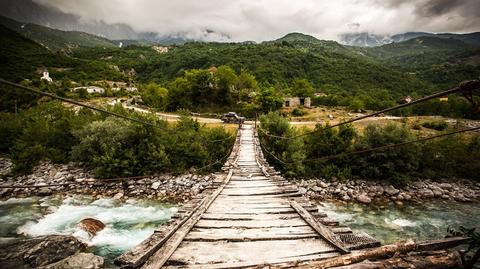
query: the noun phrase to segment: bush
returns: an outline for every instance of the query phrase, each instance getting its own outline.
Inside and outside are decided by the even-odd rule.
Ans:
[[[294,108],[291,113],[292,116],[302,116],[306,115],[306,112],[303,110],[298,108]]]
[[[395,183],[402,184],[417,172],[420,162],[420,144],[410,144],[404,146],[391,148],[370,152],[363,155],[352,156],[352,170],[354,174],[371,179],[387,179],[391,180]],[[382,128],[377,125],[368,125],[363,134],[356,142],[354,147],[354,151],[366,150],[378,147],[401,143],[415,139],[415,136],[404,126],[400,127],[394,124],[390,124]]]
[[[141,175],[149,173],[153,171],[164,171],[169,162],[168,158],[162,145],[156,141],[155,130],[149,130],[142,126],[118,119],[109,118],[103,121],[96,121],[75,132],[75,137],[81,142],[74,146],[72,152],[72,160],[84,162],[95,169],[95,173],[97,177],[105,177],[126,176]]]
[[[276,159],[266,152],[264,154],[270,162],[274,164],[287,174],[287,176],[299,176],[303,175],[305,171],[303,163],[305,159],[305,150],[303,140],[302,138],[298,138],[287,140],[278,139],[273,137],[270,137],[261,132],[259,133],[262,145],[270,152],[282,161]],[[271,112],[266,115],[262,115],[260,119],[261,127],[269,134],[277,136],[291,137],[297,135],[298,133],[296,129],[291,127],[286,119],[276,112]]]
[[[448,124],[446,122],[442,121],[432,121],[430,122],[426,122],[421,125],[424,127],[430,129],[432,129],[440,131],[446,130],[448,128]]]
[[[8,142],[2,145],[3,149],[9,152],[14,165],[13,170],[16,172],[28,172],[41,160],[46,158],[56,162],[68,162],[71,147],[78,142],[73,135],[74,130],[81,127],[84,123],[94,117],[93,114],[82,111],[76,113],[65,107],[60,103],[56,102],[51,102],[42,104],[29,110],[23,111],[15,118],[3,118],[6,120],[0,124],[5,130],[5,134],[10,137]]]
[[[324,126],[317,124],[313,133],[305,138],[305,146],[307,153],[307,170],[310,175],[320,175],[326,178],[330,178],[334,176],[344,179],[351,174],[350,168],[345,163],[345,158],[340,158],[332,160],[317,160],[320,158],[339,154],[347,152],[351,149],[356,133],[354,128],[350,125],[344,125],[337,129],[328,128],[328,125]]]
[[[9,113],[0,113],[0,151],[9,153],[14,165],[14,172],[25,173],[30,171],[41,159],[49,159],[54,162],[61,163],[72,161],[79,161],[94,169],[97,177],[112,177],[142,175],[160,172],[182,172],[193,167],[203,166],[227,155],[235,138],[222,128],[209,129],[201,126],[190,118],[185,117],[173,128],[168,126],[166,122],[158,120],[155,116],[132,113],[119,106],[111,108],[113,112],[131,117],[138,118],[161,127],[159,128],[115,118],[109,118],[105,119],[102,115],[83,109],[76,112],[56,102],[49,102],[27,110],[22,111],[17,115]],[[218,168],[221,164],[209,167],[209,171]],[[212,139],[219,142],[209,143]]]

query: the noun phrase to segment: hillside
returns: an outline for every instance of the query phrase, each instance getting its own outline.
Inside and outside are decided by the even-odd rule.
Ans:
[[[476,47],[457,39],[450,39],[438,37],[430,36],[420,36],[406,41],[395,43],[387,44],[379,47],[369,48],[363,49],[368,55],[377,57],[384,58],[407,55],[411,55],[434,52],[443,51],[462,50],[466,50],[475,49]]]
[[[50,72],[50,76],[55,80],[66,78],[72,79],[78,81],[86,80],[111,79],[123,79],[124,75],[112,68],[107,64],[95,59],[89,60],[70,57],[47,50],[46,48],[10,29],[0,25],[0,37],[2,41],[2,50],[0,50],[0,60],[2,63],[0,66],[0,71],[4,79],[18,82],[24,79],[39,79],[41,75],[41,71],[46,68]]]
[[[447,39],[453,39],[462,41],[470,45],[476,46],[480,46],[480,32],[476,32],[464,34],[445,33],[441,33],[415,32],[408,32],[399,34],[391,35],[378,35],[366,32],[362,32],[358,33],[347,33],[340,36],[341,43],[346,45],[360,47],[376,47],[388,44],[402,42],[421,37],[433,37]]]
[[[352,48],[362,55],[366,56],[382,63],[394,69],[411,75],[439,89],[443,89],[451,87],[464,80],[470,80],[478,77],[480,73],[480,48],[457,39],[446,38],[433,36],[422,36],[402,42],[389,44],[373,48]]]
[[[243,69],[252,73],[261,83],[283,87],[291,84],[295,78],[308,78],[319,91],[339,91],[352,93],[361,90],[386,89],[399,96],[414,89],[423,90],[422,82],[400,72],[396,71],[365,57],[360,57],[350,50],[334,42],[323,41],[316,46],[309,43],[264,43],[260,44],[216,43],[188,43],[182,46],[171,47],[168,53],[162,54],[153,54],[145,48],[135,48],[103,50],[94,48],[78,50],[74,56],[89,59],[108,59],[107,62],[120,65],[125,68],[129,66],[134,67],[138,74],[138,78],[143,82],[152,81],[162,82],[170,81],[183,74],[184,70],[193,69],[209,68],[212,66],[229,65],[238,72]]]
[[[104,38],[82,32],[72,31],[63,31],[50,28],[34,24],[27,23],[23,23],[4,17],[0,17],[0,24],[17,32],[27,38],[33,40],[51,51],[62,51],[71,52],[71,50],[81,47],[114,47],[118,45],[109,40]]]
[[[284,41],[289,42],[293,42],[300,41],[314,43],[319,43],[322,41],[310,35],[299,33],[288,33],[288,34],[280,38],[273,41],[274,42],[282,42]]]

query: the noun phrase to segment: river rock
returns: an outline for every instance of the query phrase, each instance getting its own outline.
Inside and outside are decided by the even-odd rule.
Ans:
[[[361,194],[356,197],[357,201],[358,201],[362,203],[368,204],[371,203],[371,198],[366,195],[367,194],[363,193]]]
[[[99,220],[92,218],[85,218],[79,222],[78,227],[84,230],[89,233],[92,237],[96,235],[97,233],[105,228],[105,224]]]
[[[397,195],[400,191],[392,186],[390,184],[389,186],[384,189],[384,190],[388,195],[392,196]]]
[[[124,195],[124,193],[123,192],[119,192],[117,193],[112,197],[117,200],[121,199]]]
[[[57,262],[53,264],[48,265],[43,268],[48,269],[80,269],[78,268],[87,269],[94,269],[103,268],[104,262],[103,257],[97,256],[91,253],[78,253]]]
[[[449,183],[441,183],[440,182],[439,187],[445,190],[449,190],[452,189],[452,185]]]
[[[322,188],[327,188],[328,186],[328,184],[320,180],[317,185]]]
[[[37,237],[35,238],[20,240],[0,245],[0,268],[4,269],[15,268],[27,268],[45,266],[54,263],[72,255],[86,248],[87,246],[73,236],[55,235],[51,235],[49,236]]]
[[[424,190],[420,190],[418,193],[421,197],[428,198],[433,198],[435,196],[432,190],[428,189],[423,189]]]

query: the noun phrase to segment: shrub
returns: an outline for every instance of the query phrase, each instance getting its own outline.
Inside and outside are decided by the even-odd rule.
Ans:
[[[420,157],[420,144],[410,144],[405,146],[389,148],[384,150],[373,151],[363,155],[356,155],[351,158],[352,164],[352,170],[354,174],[371,179],[387,179],[391,180],[395,183],[401,184],[414,175],[419,167]],[[366,150],[378,147],[401,143],[415,139],[415,136],[404,126],[400,127],[394,124],[390,124],[382,128],[377,125],[370,125],[366,127],[363,135],[356,142],[354,146],[354,151]]]
[[[109,118],[103,121],[96,121],[75,132],[75,137],[81,142],[74,146],[72,152],[72,160],[84,162],[89,166],[95,168],[95,173],[97,177],[107,177],[141,175],[155,171],[163,171],[169,162],[168,158],[162,145],[155,138],[155,131],[142,126],[118,119]]]
[[[302,116],[306,115],[306,112],[303,110],[298,108],[294,108],[291,113],[292,116]]]
[[[426,122],[421,125],[424,127],[430,129],[432,129],[440,131],[446,130],[448,128],[448,124],[446,122],[442,121],[432,121],[430,122]]]
[[[265,155],[269,161],[281,168],[281,170],[285,172],[287,176],[298,176],[303,175],[305,171],[303,163],[305,156],[305,152],[304,143],[302,138],[298,138],[286,140],[279,139],[265,135],[264,132],[260,134],[261,141],[267,150],[279,158],[281,161],[274,158],[265,152]],[[297,135],[298,131],[290,126],[287,120],[278,113],[276,112],[271,112],[266,115],[261,116],[260,120],[262,128],[268,133],[273,135],[280,136],[289,137]]]
[[[72,146],[78,142],[73,135],[73,131],[79,127],[93,115],[91,114],[82,112],[76,113],[56,102],[49,102],[40,105],[29,110],[24,111],[18,115],[17,123],[13,123],[13,127],[16,125],[18,129],[14,128],[10,129],[10,136],[16,137],[8,146],[10,155],[14,164],[13,170],[17,172],[28,172],[41,160],[46,158],[56,162],[65,162],[69,161],[69,153]]]

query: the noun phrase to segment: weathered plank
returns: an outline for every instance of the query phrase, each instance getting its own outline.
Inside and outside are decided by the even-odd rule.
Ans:
[[[223,240],[232,242],[235,241],[248,241],[271,240],[279,240],[313,238],[318,237],[318,235],[310,226],[305,226],[301,227],[280,227],[258,228],[221,228],[215,229],[197,228],[193,228],[185,238],[188,241],[214,241]]]
[[[314,217],[306,210],[299,205],[296,201],[291,201],[291,205],[308,224],[319,233],[320,236],[335,247],[339,251],[344,254],[350,252],[339,239],[335,237],[334,233],[324,226],[316,221]]]
[[[175,251],[182,241],[186,235],[195,224],[199,220],[203,214],[220,193],[223,189],[223,188],[229,181],[232,175],[232,171],[230,171],[225,180],[225,182],[220,188],[204,201],[201,205],[190,217],[182,226],[177,229],[175,234],[170,237],[168,241],[157,250],[146,262],[141,268],[148,269],[152,269],[161,268],[164,264]]]
[[[295,256],[283,258],[263,260],[262,262],[255,261],[235,262],[230,262],[228,261],[224,263],[210,264],[181,265],[176,266],[172,265],[166,266],[165,269],[181,269],[179,268],[188,269],[192,268],[199,269],[213,269],[236,268],[273,268],[277,269],[282,268],[291,268],[297,264],[318,260],[335,257],[339,255],[337,252],[328,252],[319,254]]]
[[[295,218],[293,219],[283,219],[261,220],[241,220],[237,221],[221,220],[214,220],[202,219],[198,221],[195,227],[202,228],[227,228],[234,227],[257,228],[280,227],[290,227],[309,226],[303,219],[299,218]]]
[[[267,261],[274,259],[290,258],[298,256],[314,255],[316,254],[334,252],[335,248],[323,240],[313,239],[302,239],[300,240],[283,240],[261,241],[233,242],[224,242],[220,241],[210,242],[186,242],[182,243],[171,257],[170,261],[175,263],[196,265],[199,264],[209,264],[222,263],[227,261],[231,263],[240,262],[255,262],[261,264]]]

